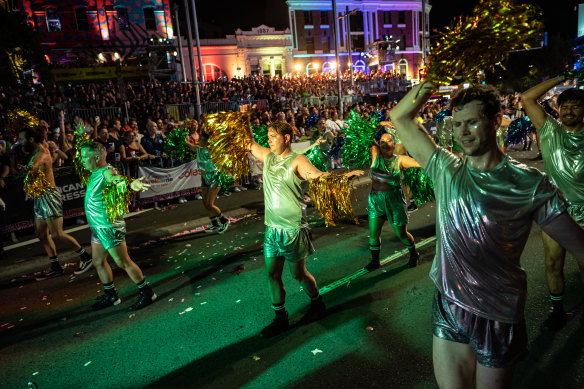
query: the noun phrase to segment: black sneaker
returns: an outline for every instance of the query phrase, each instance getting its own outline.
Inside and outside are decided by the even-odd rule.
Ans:
[[[289,327],[288,315],[286,311],[285,315],[279,316],[281,317],[276,316],[272,323],[265,327],[261,332],[261,336],[265,338],[270,338],[280,334],[288,330]]]
[[[409,206],[407,208],[407,212],[414,212],[418,210],[418,207],[415,202],[411,202]]]
[[[93,265],[92,259],[91,258],[86,261],[82,260],[80,261],[78,269],[74,271],[74,274],[77,275],[85,273],[86,271],[90,269]]]
[[[370,272],[379,268],[381,267],[380,262],[381,261],[372,259],[369,264],[368,263],[365,267],[366,270],[370,271]]]
[[[539,153],[538,154],[535,158],[531,159],[535,161],[538,160],[542,160],[542,156],[541,152]]]
[[[230,224],[231,223],[229,219],[227,219],[225,223],[221,223],[220,227],[218,231],[218,234],[222,234],[226,231]]]
[[[41,281],[59,276],[63,274],[63,268],[56,269],[52,268],[52,267],[35,276],[37,281]]]
[[[324,316],[326,308],[321,295],[316,301],[312,301],[308,310],[300,320],[299,324],[304,325],[318,320]]]
[[[210,224],[208,228],[203,231],[206,233],[212,233],[219,232],[221,228],[220,226],[211,225]]]
[[[139,310],[149,305],[158,298],[157,296],[148,285],[140,290],[139,294],[138,299],[134,304],[129,307],[130,311],[134,311]]]
[[[417,251],[413,253],[410,253],[410,257],[408,263],[408,267],[412,268],[417,266],[419,258],[419,254]]]
[[[567,322],[567,314],[563,311],[556,311],[558,312],[552,310],[547,319],[543,323],[544,327],[551,331],[557,331],[564,327]]]
[[[93,311],[95,311],[110,307],[111,306],[116,306],[120,304],[121,300],[117,294],[117,293],[113,295],[108,295],[107,293],[98,298],[96,303],[92,304],[90,308]]]

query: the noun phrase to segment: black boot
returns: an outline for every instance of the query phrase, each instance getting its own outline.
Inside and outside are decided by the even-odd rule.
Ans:
[[[301,319],[299,323],[302,325],[310,323],[314,321],[318,320],[324,316],[326,309],[326,307],[323,301],[322,296],[320,296],[315,300],[311,300],[310,306],[308,310]]]
[[[371,259],[370,263],[365,266],[366,271],[372,271],[379,268],[380,266],[380,245],[375,245],[371,246],[370,244],[370,250],[372,259]]]
[[[272,323],[267,326],[261,331],[261,335],[265,338],[270,338],[280,334],[288,330],[289,328],[288,313],[284,310],[276,312],[275,318]]]
[[[415,246],[411,248],[408,248],[410,253],[410,257],[408,263],[408,267],[412,268],[417,266],[419,258],[419,253],[416,251]]]
[[[129,307],[130,311],[134,311],[139,310],[149,305],[159,297],[157,296],[148,284],[143,287],[141,289],[140,287],[138,299],[134,304]]]

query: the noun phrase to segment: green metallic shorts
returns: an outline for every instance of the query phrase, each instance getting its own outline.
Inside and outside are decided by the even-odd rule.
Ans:
[[[125,241],[126,231],[126,227],[125,222],[117,222],[111,227],[90,227],[91,233],[91,242],[102,245],[107,251],[113,247],[117,246]]]
[[[491,368],[503,368],[513,366],[523,359],[528,354],[528,341],[526,324],[525,319],[517,323],[507,323],[491,320],[475,315],[443,297],[440,292],[436,290],[433,303],[432,314],[432,320],[433,334],[438,338],[449,341],[469,345],[480,365]]]
[[[285,229],[266,226],[264,241],[264,258],[269,258],[284,257],[285,260],[291,262],[298,262],[305,259],[315,251],[312,243],[309,229],[306,226],[298,229]]]
[[[367,211],[370,219],[373,218],[379,218],[387,220],[394,226],[402,226],[407,224],[408,220],[405,195],[404,194],[400,187],[393,190],[383,191],[372,190],[369,195]]]
[[[59,218],[63,217],[62,206],[62,200],[61,195],[59,191],[55,191],[44,196],[42,198],[34,199],[34,219],[41,219],[43,220],[51,218]]]
[[[201,172],[201,188],[206,189],[211,189],[216,188],[220,186],[219,175],[221,174],[217,171],[213,171],[215,172]]]

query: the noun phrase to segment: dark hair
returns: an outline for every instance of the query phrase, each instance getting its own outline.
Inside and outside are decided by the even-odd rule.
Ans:
[[[290,136],[290,140],[294,139],[293,138],[293,130],[291,126],[287,123],[283,122],[273,122],[268,125],[268,129],[272,129],[277,133],[283,136],[288,135]]]
[[[25,136],[26,139],[33,138],[34,142],[38,144],[45,140],[44,133],[44,129],[41,124],[31,127],[27,127],[21,130],[20,132],[24,132]]]
[[[494,117],[501,112],[501,97],[498,91],[493,86],[487,85],[480,85],[474,86],[459,91],[451,100],[450,105],[451,110],[453,111],[458,107],[463,106],[473,101],[480,101],[483,106],[483,114],[490,119]]]
[[[558,96],[557,101],[558,106],[560,106],[564,103],[570,101],[577,101],[583,104],[584,104],[584,90],[577,89],[575,88],[571,88],[573,89],[568,89],[564,91]]]

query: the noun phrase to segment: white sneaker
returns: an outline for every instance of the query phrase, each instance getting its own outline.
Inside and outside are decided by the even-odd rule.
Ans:
[[[184,197],[180,197],[178,201],[178,203],[183,204],[187,202],[186,198]]]
[[[195,196],[195,200],[202,200],[202,198],[201,194],[197,193]]]
[[[240,190],[239,187],[234,187],[233,190],[233,192],[241,192],[241,188]]]

